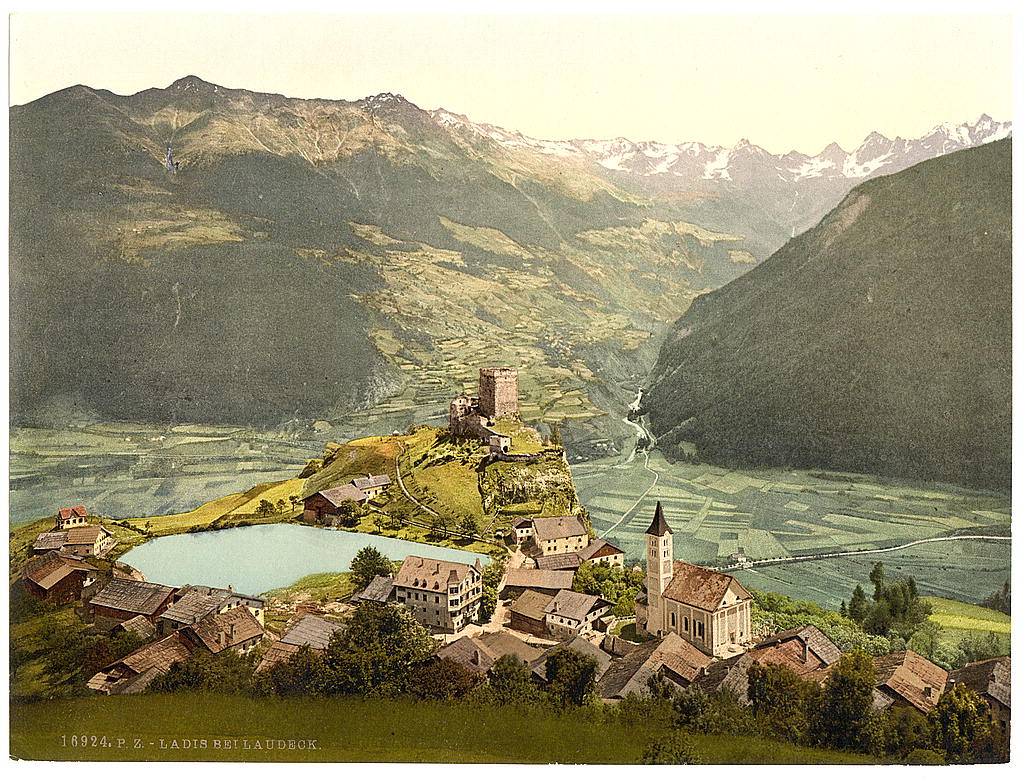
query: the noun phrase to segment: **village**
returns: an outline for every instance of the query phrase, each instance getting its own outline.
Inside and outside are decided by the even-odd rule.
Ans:
[[[89,631],[97,635],[133,634],[139,647],[95,672],[86,685],[94,693],[110,695],[138,694],[191,657],[230,654],[257,657],[252,670],[261,675],[304,651],[324,655],[335,637],[348,631],[351,615],[363,608],[393,609],[407,614],[429,631],[435,643],[434,659],[452,662],[484,683],[502,658],[509,656],[526,668],[535,685],[545,685],[551,657],[566,650],[593,661],[595,698],[609,704],[666,689],[728,695],[747,705],[750,669],[780,666],[809,683],[823,686],[844,653],[817,627],[808,624],[767,635],[756,635],[752,621],[753,596],[732,574],[685,562],[685,550],[674,547],[672,525],[659,501],[645,533],[644,560],[630,567],[624,551],[608,540],[597,537],[583,515],[524,517],[513,524],[514,540],[496,581],[486,582],[484,562],[460,563],[416,555],[406,556],[394,570],[376,575],[343,603],[328,608],[300,607],[276,628],[269,627],[267,598],[199,584],[173,586],[147,581],[137,570],[105,560],[115,544],[109,530],[91,520],[84,506],[59,509],[52,530],[39,534],[18,580],[26,595],[46,604],[73,604]],[[960,683],[983,699],[994,731],[1008,736],[1010,715],[1010,665],[1008,656],[979,661],[949,672],[909,649],[874,657],[873,708],[878,712],[902,706],[929,715],[945,692]],[[451,435],[476,441],[496,459],[531,457],[516,450],[513,421],[519,420],[516,368],[481,368],[479,395],[455,397],[448,410]],[[302,517],[313,524],[337,526],[349,509],[397,487],[389,476],[369,474],[302,496]],[[597,567],[608,572],[630,572],[643,581],[625,617],[619,604],[580,588],[581,573]],[[483,608],[490,588],[494,604]]]

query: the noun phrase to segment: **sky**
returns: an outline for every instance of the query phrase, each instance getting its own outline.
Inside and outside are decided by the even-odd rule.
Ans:
[[[385,91],[399,93],[424,109],[442,108],[543,139],[626,137],[634,141],[697,142],[730,146],[745,138],[777,154],[794,149],[814,154],[833,141],[851,151],[872,131],[917,138],[942,121],[973,121],[984,112],[1000,120],[1011,118],[1011,22],[1008,16],[596,16],[562,15],[531,16],[443,15],[15,14],[11,19],[10,104],[21,104],[79,82],[125,95],[191,74],[220,85],[308,98],[355,99]]]

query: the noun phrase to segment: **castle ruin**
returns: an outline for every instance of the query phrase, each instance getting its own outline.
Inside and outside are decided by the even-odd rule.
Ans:
[[[491,425],[501,419],[511,417],[518,418],[518,369],[509,367],[480,368],[478,396],[461,395],[451,400],[449,408],[449,425],[453,438],[474,438],[487,444],[492,452],[507,453],[511,447],[511,438],[492,429]]]

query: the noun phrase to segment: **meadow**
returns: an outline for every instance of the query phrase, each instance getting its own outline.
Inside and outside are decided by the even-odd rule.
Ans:
[[[651,453],[648,471],[641,456],[625,463],[610,458],[572,465],[574,480],[582,502],[590,511],[595,531],[621,546],[630,560],[639,561],[643,552],[643,534],[652,519],[655,502],[661,501],[674,532],[675,557],[706,565],[727,565],[729,556],[740,551],[754,559],[891,546],[918,539],[949,535],[1009,535],[1011,510],[1007,496],[946,486],[921,485],[859,474],[782,470],[734,470],[705,464],[669,463],[656,451]],[[775,591],[836,609],[858,583],[864,583],[872,565],[880,560],[897,575],[914,575],[924,594],[977,602],[998,588],[1009,575],[1010,547],[1008,542],[950,541],[879,554],[768,566],[735,572],[739,579],[755,589]]]
[[[10,751],[13,757],[26,760],[340,762],[374,762],[623,764],[638,762],[645,746],[661,732],[647,723],[603,722],[584,711],[559,713],[397,700],[327,699],[256,699],[210,694],[150,694],[61,700],[12,706]],[[871,763],[869,756],[801,747],[749,737],[696,735],[693,743],[703,762],[748,764]],[[253,749],[258,740],[264,748]]]

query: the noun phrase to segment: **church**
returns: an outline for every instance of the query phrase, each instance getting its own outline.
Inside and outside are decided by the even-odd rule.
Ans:
[[[658,501],[653,521],[645,533],[646,551],[646,577],[644,587],[638,595],[636,604],[637,624],[653,637],[675,633],[712,655],[726,657],[739,653],[751,642],[751,612],[752,596],[733,576],[674,559],[672,539],[673,532],[666,521],[662,507]]]

